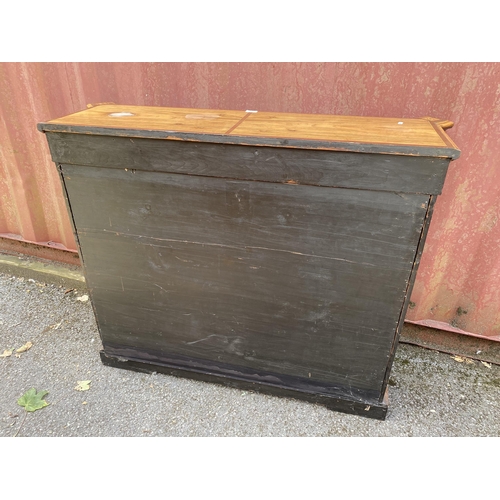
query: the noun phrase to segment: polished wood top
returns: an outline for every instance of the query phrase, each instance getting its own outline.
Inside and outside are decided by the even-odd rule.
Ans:
[[[436,156],[457,158],[460,152],[442,128],[449,128],[451,122],[426,117],[418,119],[305,114],[183,108],[175,108],[103,104],[60,118],[39,124],[39,129],[46,132],[54,131],[104,135],[115,135],[135,137],[149,137],[212,142],[324,149],[333,150]]]
[[[247,113],[240,111],[226,111],[199,109],[113,105],[108,104],[89,108],[85,110],[64,117],[49,121],[48,124],[59,124],[94,127],[166,131],[188,132],[218,134],[225,134],[230,128],[238,123]]]
[[[433,128],[428,120],[346,116],[318,115],[304,114],[286,114],[262,112],[251,115],[231,133],[246,136],[270,136],[300,139],[305,138],[319,140],[333,140],[341,142],[417,145],[443,147],[447,145]]]

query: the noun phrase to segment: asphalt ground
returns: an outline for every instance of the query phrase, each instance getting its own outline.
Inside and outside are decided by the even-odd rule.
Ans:
[[[0,358],[0,436],[51,437],[126,437],[195,436],[204,437],[255,436],[282,437],[385,436],[500,436],[500,367],[469,359],[459,362],[450,355],[401,343],[398,349],[389,384],[389,410],[385,422],[334,412],[321,406],[291,399],[274,397],[161,374],[146,374],[104,366],[98,354],[102,348],[90,301],[81,301],[86,289],[75,289],[2,273],[0,277],[0,353],[19,348],[29,342],[33,345],[24,352]],[[18,403],[19,398],[31,388],[49,392],[44,398],[50,405],[33,412],[26,412]],[[76,390],[79,381],[90,381],[88,390]]]
[[[146,496],[228,499],[337,498],[340,494],[355,498],[375,497],[448,498],[496,497],[497,488],[497,448],[500,431],[499,414],[500,366],[469,359],[455,360],[451,355],[406,344],[399,345],[390,379],[389,410],[385,422],[331,411],[317,405],[158,374],[150,375],[103,366],[99,358],[101,344],[90,301],[85,301],[86,287],[78,278],[63,279],[53,265],[47,265],[51,271],[44,280],[7,272],[0,273],[0,354],[15,349],[10,356],[0,357],[0,419],[2,492],[8,498],[28,498],[42,494],[54,499],[86,498],[91,494],[99,498],[137,499]],[[17,402],[30,389],[49,392],[43,398],[49,405],[28,413]],[[81,381],[89,381],[87,391],[76,390]],[[29,342],[32,346],[23,352],[14,352]]]

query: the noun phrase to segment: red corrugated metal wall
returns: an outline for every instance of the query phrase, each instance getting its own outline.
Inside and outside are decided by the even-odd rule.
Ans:
[[[54,166],[51,162],[45,138],[36,129],[36,123],[86,108],[87,103],[110,102],[128,104],[229,109],[253,109],[269,111],[405,117],[431,116],[454,121],[456,126],[448,132],[463,152],[461,158],[452,163],[442,196],[438,198],[433,221],[417,278],[407,319],[441,328],[453,328],[500,339],[500,223],[500,169],[497,165],[500,157],[500,64],[491,63],[1,63],[0,68],[0,161],[1,165],[0,236],[14,238],[71,249],[75,246]]]

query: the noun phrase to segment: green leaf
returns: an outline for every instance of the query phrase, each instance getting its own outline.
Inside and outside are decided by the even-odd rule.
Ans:
[[[48,394],[48,391],[41,391],[37,392],[35,388],[32,388],[25,393],[17,402],[21,406],[23,406],[27,412],[33,412],[37,410],[49,405],[49,404],[41,398]]]

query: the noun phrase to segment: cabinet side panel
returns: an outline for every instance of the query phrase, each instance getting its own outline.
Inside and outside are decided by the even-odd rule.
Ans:
[[[382,402],[389,379],[392,366],[398,345],[400,336],[409,304],[411,295],[415,281],[422,254],[430,225],[436,200],[436,196],[430,196],[428,206],[419,242],[417,247],[413,266],[404,301],[401,310],[400,318],[392,347],[389,361],[384,379],[380,400]]]

